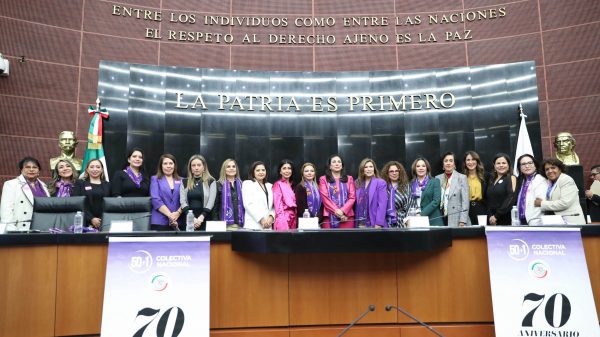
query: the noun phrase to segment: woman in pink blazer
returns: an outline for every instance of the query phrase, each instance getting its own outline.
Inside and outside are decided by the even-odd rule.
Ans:
[[[280,179],[274,183],[272,190],[273,192],[273,200],[276,217],[274,225],[276,230],[285,230],[297,228],[296,216],[297,210],[295,194],[293,188],[293,183],[292,179],[293,173],[293,164],[290,160],[284,159],[279,164],[278,168]]]
[[[343,162],[339,155],[333,155],[329,157],[326,169],[326,175],[319,178],[319,190],[324,207],[323,214],[324,220],[321,228],[352,228],[356,227],[354,221],[354,213],[353,209],[355,201],[355,185],[352,177],[345,174]]]

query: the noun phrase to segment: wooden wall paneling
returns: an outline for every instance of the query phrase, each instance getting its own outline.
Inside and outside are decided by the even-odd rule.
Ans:
[[[290,337],[289,329],[287,328],[271,329],[273,328],[257,328],[253,329],[237,329],[211,330],[210,335],[212,337]]]
[[[451,247],[436,252],[420,253],[398,253],[398,305],[416,317],[426,322],[492,322],[493,318],[486,241],[480,237],[472,239],[454,239]],[[398,312],[398,322],[409,323],[410,319]]]
[[[357,324],[348,330],[344,336],[349,337],[371,336],[374,337],[402,337],[400,331],[400,327],[396,325],[363,325]],[[333,337],[338,335],[347,326],[343,325],[341,326],[321,326],[309,327],[291,328],[290,331],[289,337]]]
[[[493,324],[483,324],[479,325],[467,324],[462,325],[433,325],[434,330],[435,329],[446,337],[495,337],[495,329]],[[432,332],[422,326],[416,325],[412,325],[410,326],[402,326],[401,331],[401,337],[431,337],[435,335]]]
[[[211,300],[211,328],[264,327],[289,325],[288,300],[288,256],[284,254],[269,254],[241,253],[233,252],[229,243],[211,243]]]
[[[7,337],[45,337],[54,335],[55,304],[56,296],[56,280],[57,246],[41,245],[39,246],[8,246],[0,248],[0,270],[2,274],[0,278],[0,336]]]
[[[395,322],[395,314],[384,310],[385,304],[395,304],[397,296],[396,287],[396,260],[394,254],[376,253],[353,253],[339,254],[290,254],[290,325],[347,324],[356,318],[372,304],[376,305],[376,310],[368,314],[361,322],[366,323],[390,323]]]
[[[101,327],[108,247],[105,243],[101,245],[58,245],[56,312],[56,323],[55,332],[57,336],[63,336],[99,333]]]

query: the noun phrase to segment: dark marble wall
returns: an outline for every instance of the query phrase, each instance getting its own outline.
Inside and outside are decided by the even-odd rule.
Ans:
[[[100,59],[154,65],[233,69],[312,71],[350,71],[401,70],[484,65],[532,60],[536,61],[542,146],[544,156],[553,155],[552,139],[559,131],[570,131],[577,138],[577,150],[586,171],[600,161],[597,145],[600,141],[600,115],[596,112],[600,101],[600,45],[596,42],[600,31],[600,4],[595,0],[556,1],[552,0],[499,1],[487,0],[412,0],[408,1],[388,0],[365,1],[353,0],[243,0],[223,1],[201,0],[123,0],[110,2],[102,0],[6,0],[0,2],[0,50],[11,62],[11,76],[0,78],[0,181],[16,176],[18,158],[33,154],[44,163],[42,176],[49,177],[48,159],[58,153],[57,136],[62,129],[75,130],[81,141],[85,142],[89,119],[86,106],[95,102]],[[147,27],[165,30],[171,28],[183,29],[181,24],[146,21],[109,15],[114,4],[168,12],[179,10],[204,15],[282,17],[335,17],[367,15],[380,16],[407,16],[426,13],[448,13],[505,6],[508,14],[501,20],[489,20],[445,25],[410,27],[412,33],[471,29],[474,34],[473,40],[426,44],[346,45],[341,44],[343,35],[361,32],[396,34],[405,29],[397,26],[350,28],[343,29],[339,24],[329,28],[290,28],[284,33],[299,34],[316,32],[336,35],[338,42],[334,45],[263,45],[186,43],[143,39],[143,30]],[[267,33],[282,33],[278,28],[225,27],[211,27],[209,31],[238,34],[243,32],[259,34],[264,40]],[[83,143],[77,151],[83,156]],[[22,55],[26,62],[17,62]]]

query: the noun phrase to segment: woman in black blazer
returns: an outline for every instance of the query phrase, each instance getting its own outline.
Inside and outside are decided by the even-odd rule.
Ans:
[[[99,230],[102,224],[103,202],[103,198],[110,196],[110,183],[105,181],[103,163],[97,159],[93,159],[87,163],[82,179],[76,181],[73,191],[72,196],[86,196],[84,222],[85,226],[90,226]]]

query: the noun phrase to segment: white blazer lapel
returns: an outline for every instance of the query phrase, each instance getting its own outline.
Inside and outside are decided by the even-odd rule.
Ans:
[[[26,197],[32,206],[33,205],[34,199],[33,194],[29,185],[23,176],[21,176],[19,177],[19,181],[21,184],[21,189],[23,193]]]

